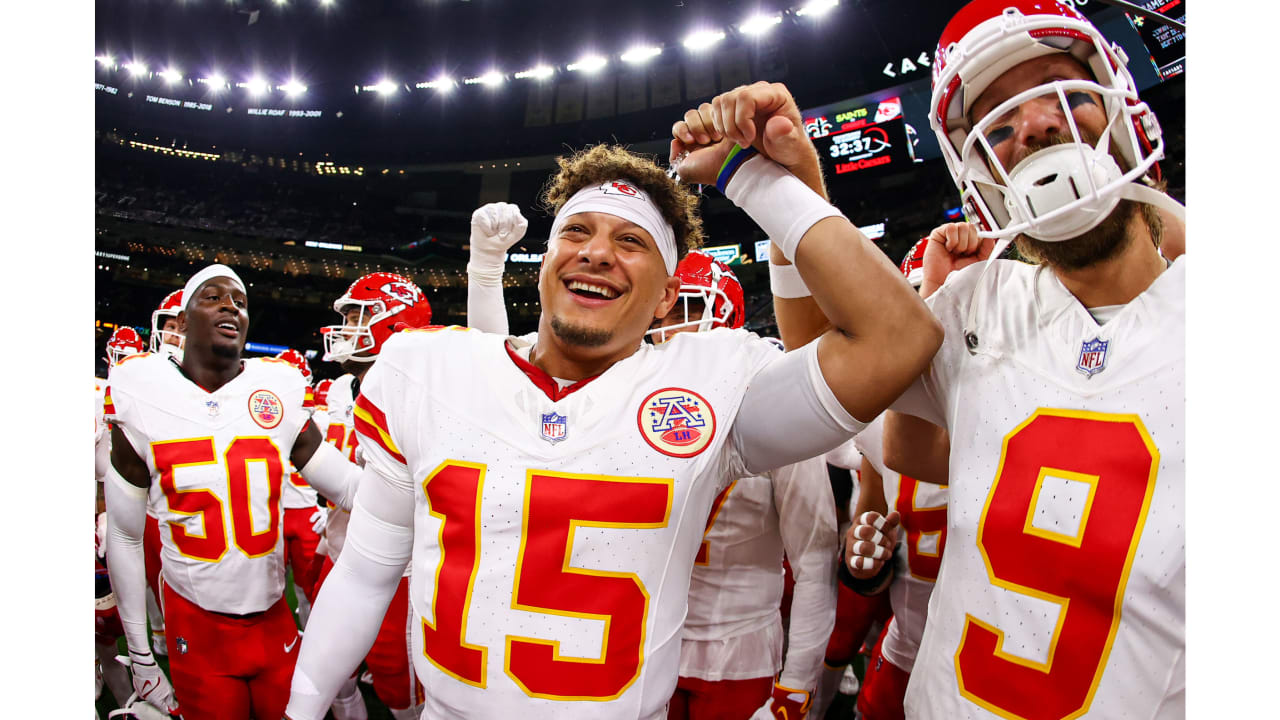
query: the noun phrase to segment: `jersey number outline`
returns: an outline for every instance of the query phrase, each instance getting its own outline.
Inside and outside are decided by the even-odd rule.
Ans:
[[[284,466],[279,449],[268,436],[234,437],[223,454],[223,464],[227,479],[227,498],[230,506],[231,540],[247,558],[265,557],[275,550],[279,538],[281,509],[280,500],[284,475]],[[201,517],[204,534],[190,533],[183,522],[168,521],[173,544],[181,556],[204,562],[219,562],[229,550],[223,502],[211,489],[180,490],[176,487],[174,473],[178,468],[219,463],[213,437],[151,443],[151,447],[161,489],[165,496],[170,513]],[[268,524],[265,530],[255,533],[248,466],[250,462],[264,462],[268,484]]]
[[[722,490],[714,500],[703,535],[703,539],[695,558],[695,566],[708,566],[710,562],[710,542],[707,536],[717,520],[724,504],[735,487],[737,479]]]
[[[600,655],[592,659],[561,655],[559,641],[511,635],[505,637],[504,671],[528,696],[556,700],[609,701],[621,696],[641,675],[650,596],[637,574],[577,567],[570,563],[577,528],[657,529],[669,524],[674,486],[672,479],[603,476],[527,470],[521,532],[511,607],[515,610],[604,621]],[[487,648],[465,643],[467,619],[479,561],[481,496],[487,467],[481,464],[446,459],[421,483],[432,516],[442,521],[438,537],[441,551],[431,605],[434,623],[422,618],[423,654],[438,670],[475,687],[487,687]]]
[[[1031,661],[1004,651],[1005,632],[967,613],[961,641],[954,657],[960,695],[1002,717],[1019,720],[1069,720],[1087,713],[1099,684],[1119,626],[1125,589],[1150,505],[1159,468],[1159,452],[1139,416],[1040,408],[1005,437],[999,466],[978,525],[977,541],[992,585],[1053,603],[1060,607],[1046,662]],[[1065,532],[1036,525],[1037,502],[1047,477],[1074,483],[1085,493],[1076,531]]]
[[[906,475],[900,475],[899,489],[895,503],[895,508],[901,516],[901,524],[906,533],[907,567],[912,577],[936,583],[947,536],[947,504],[925,507],[916,505],[916,499],[922,483]],[[924,551],[919,544],[922,538],[930,535],[937,536],[935,554]],[[945,490],[947,485],[934,486]]]

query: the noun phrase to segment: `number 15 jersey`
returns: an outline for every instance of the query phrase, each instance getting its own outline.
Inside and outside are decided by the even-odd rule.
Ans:
[[[530,364],[497,335],[449,328],[399,333],[388,342],[361,387],[354,418],[366,461],[394,482],[412,485],[416,503],[410,593],[414,613],[413,658],[427,694],[425,717],[610,718],[662,718],[676,682],[690,574],[711,505],[724,479],[746,475],[731,430],[746,387],[758,370],[781,355],[766,342],[741,330],[681,335],[660,347],[646,345],[599,376],[564,388]]]
[[[1101,326],[1050,271],[1014,261],[997,260],[980,284],[981,264],[956,272],[928,302],[946,331],[944,344],[924,376],[894,405],[948,428],[951,440],[947,544],[906,699],[907,717],[1060,720],[1066,718],[1180,718],[1184,712],[1185,590],[1184,456],[1185,368],[1184,259],[1177,262]],[[971,355],[965,345],[963,324],[976,293],[978,351]]]

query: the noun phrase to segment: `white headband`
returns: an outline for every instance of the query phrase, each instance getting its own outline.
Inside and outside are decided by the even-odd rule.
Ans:
[[[634,223],[648,232],[656,242],[668,274],[674,275],[677,264],[677,254],[674,231],[657,206],[644,192],[626,180],[614,180],[597,186],[593,185],[578,191],[563,205],[552,226],[550,237],[556,238],[566,219],[572,215],[585,212],[600,212],[612,215]]]
[[[221,264],[212,264],[200,270],[188,280],[183,289],[183,311],[194,300],[198,289],[206,282],[214,278],[225,277],[229,278],[240,285],[240,289],[244,291],[245,285],[238,275],[228,266]]]

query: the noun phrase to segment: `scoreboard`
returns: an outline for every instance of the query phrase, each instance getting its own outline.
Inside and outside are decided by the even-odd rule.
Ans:
[[[830,172],[836,175],[860,173],[875,169],[901,169],[915,162],[913,148],[904,121],[901,96],[894,95],[878,100],[857,98],[815,108],[804,113],[805,128]]]

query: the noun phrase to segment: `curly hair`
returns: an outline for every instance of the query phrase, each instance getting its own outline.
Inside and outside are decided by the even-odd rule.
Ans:
[[[575,193],[587,186],[620,179],[629,181],[648,194],[658,207],[664,219],[670,223],[675,235],[677,259],[682,259],[688,251],[701,246],[703,239],[702,221],[698,213],[699,197],[677,181],[669,177],[652,156],[638,155],[621,146],[600,144],[576,152],[570,156],[557,157],[560,171],[548,181],[540,194],[543,209],[555,215]]]

